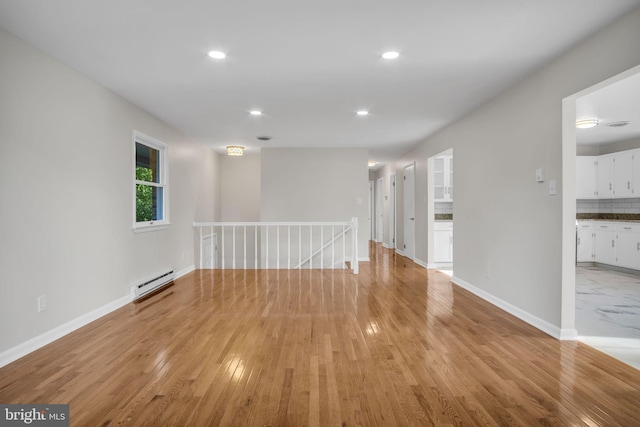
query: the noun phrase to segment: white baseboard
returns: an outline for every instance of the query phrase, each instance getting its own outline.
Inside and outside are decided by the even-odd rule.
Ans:
[[[430,269],[437,269],[437,265],[435,264],[427,264],[427,267],[425,268]]]
[[[406,256],[403,251],[397,248],[396,249],[396,253],[402,256],[406,257]]]
[[[426,269],[428,269],[428,264],[426,262],[416,258],[414,261],[417,264],[421,266]]]
[[[560,330],[560,335],[559,339],[562,340],[572,341],[579,340],[580,336],[579,338],[578,331],[575,329],[569,329],[565,328]]]
[[[509,313],[540,330],[557,339],[562,339],[563,333],[560,328],[544,320],[537,317],[526,311],[519,308],[487,292],[474,286],[467,282],[455,276],[453,276],[451,280],[453,283],[471,292],[477,296],[489,302],[499,308]],[[570,330],[565,330],[565,334],[570,333]]]
[[[134,295],[130,292],[129,294],[116,300],[46,332],[5,351],[0,354],[0,367],[5,366],[22,357],[45,346],[62,337],[124,306],[133,301]],[[195,270],[195,265],[191,265],[175,273],[176,278],[181,277]]]
[[[175,277],[176,279],[186,275],[187,274],[195,270],[195,265],[193,264],[181,270],[180,270],[175,273]]]
[[[72,320],[18,345],[5,351],[0,354],[0,368],[20,358],[86,325],[111,312],[124,306],[132,301],[131,295],[127,295],[115,301],[114,301]]]

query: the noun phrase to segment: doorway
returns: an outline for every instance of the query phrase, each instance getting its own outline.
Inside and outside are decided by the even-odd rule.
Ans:
[[[396,175],[392,174],[390,177],[390,189],[389,212],[389,246],[392,250],[396,248]]]
[[[404,244],[403,251],[404,255],[412,260],[415,260],[415,162],[404,167],[404,184],[403,189],[404,211]]]
[[[384,235],[384,216],[383,193],[383,178],[379,178],[376,183],[376,222],[376,234],[375,242],[382,242]]]
[[[620,348],[621,341],[618,337],[597,337],[594,342],[593,337],[584,337],[584,332],[588,332],[589,328],[576,324],[577,311],[587,309],[583,305],[585,298],[578,299],[576,293],[585,294],[584,289],[577,289],[585,283],[578,283],[581,279],[577,276],[594,275],[599,275],[606,281],[605,273],[594,270],[585,270],[581,267],[576,268],[576,220],[578,211],[576,198],[577,192],[576,173],[578,133],[576,129],[576,120],[582,119],[581,102],[592,95],[631,77],[640,75],[640,65],[568,97],[563,100],[563,134],[562,153],[563,187],[562,210],[562,258],[562,295],[561,326],[560,339],[578,339],[628,363],[633,364],[626,360],[630,352],[628,348]],[[640,358],[640,351],[636,347],[635,354],[630,357]],[[599,114],[595,106],[591,114]],[[633,345],[637,347],[639,343],[637,339]],[[612,343],[619,348],[614,350]],[[619,282],[619,277],[612,280]]]
[[[429,251],[433,256],[428,258],[428,263],[449,275],[453,275],[453,162],[453,149],[449,149],[428,159],[430,191],[428,221],[432,222],[427,229],[433,233],[433,239],[428,239]]]

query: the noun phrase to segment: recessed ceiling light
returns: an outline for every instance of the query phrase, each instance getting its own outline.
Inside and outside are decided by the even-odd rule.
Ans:
[[[362,116],[366,116],[370,113],[366,110],[359,110],[358,112],[357,110],[357,115]]]
[[[395,59],[399,57],[399,53],[395,51],[389,51],[382,54],[382,58],[387,59]]]
[[[594,127],[598,125],[599,121],[596,119],[583,119],[585,120],[580,120],[576,121],[576,127],[580,129],[586,129]]]
[[[251,110],[250,113],[251,115],[258,116],[262,115],[262,111],[258,110]]]
[[[208,51],[208,56],[215,59],[223,59],[227,56],[226,55],[224,52],[218,51],[210,51],[209,53]]]

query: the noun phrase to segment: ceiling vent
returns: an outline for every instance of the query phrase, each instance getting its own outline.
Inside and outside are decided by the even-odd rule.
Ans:
[[[257,139],[261,141],[268,141],[272,139],[272,137],[268,136],[258,136]]]
[[[607,126],[609,127],[613,127],[617,128],[618,127],[622,127],[626,126],[630,124],[630,121],[618,121],[616,122],[608,123]]]

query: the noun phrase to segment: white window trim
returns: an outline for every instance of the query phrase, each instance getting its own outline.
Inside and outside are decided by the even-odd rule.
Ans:
[[[169,212],[169,165],[168,161],[169,147],[168,145],[156,139],[135,130],[133,130],[133,145],[132,178],[133,198],[132,196],[133,206],[133,232],[137,233],[153,231],[165,229],[170,225]],[[163,188],[162,196],[163,200],[163,220],[158,221],[140,222],[136,222],[136,183],[149,184],[144,182],[136,180],[136,142],[158,150],[160,153],[160,165],[161,169],[159,186]]]

